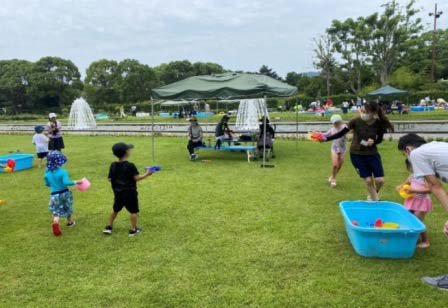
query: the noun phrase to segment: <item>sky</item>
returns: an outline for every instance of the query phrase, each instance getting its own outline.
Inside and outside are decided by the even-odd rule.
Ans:
[[[289,71],[306,72],[314,70],[313,38],[322,35],[333,19],[357,18],[380,10],[385,0],[195,0],[0,0],[0,59],[20,58],[35,61],[44,56],[58,56],[72,60],[79,67],[82,76],[91,62],[103,58],[119,60],[133,58],[153,67],[165,62],[187,59],[191,61],[216,62],[231,70],[257,71],[264,63],[283,76]],[[417,5],[422,8],[421,17],[429,30],[433,21],[427,13],[434,10],[434,0],[420,0]],[[439,8],[445,12],[438,21],[441,28],[448,28],[448,1],[440,0]],[[403,0],[399,3],[408,3]]]

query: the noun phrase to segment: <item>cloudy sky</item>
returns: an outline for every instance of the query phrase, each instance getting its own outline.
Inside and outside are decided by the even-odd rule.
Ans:
[[[103,58],[115,59],[134,58],[151,66],[174,60],[209,61],[220,63],[227,69],[255,71],[263,64],[273,67],[281,76],[292,70],[301,72],[313,70],[313,51],[312,38],[324,32],[333,19],[342,19],[370,14],[378,10],[385,0],[202,0],[0,0],[0,59],[20,58],[34,61],[43,56],[58,56],[70,59],[80,68],[82,75],[91,61]],[[431,21],[426,12],[433,10],[434,0],[420,0],[418,6],[423,8],[422,18],[429,29]],[[441,27],[448,28],[448,1],[440,0],[439,7],[446,12],[439,20]],[[400,0],[401,4],[408,1]]]

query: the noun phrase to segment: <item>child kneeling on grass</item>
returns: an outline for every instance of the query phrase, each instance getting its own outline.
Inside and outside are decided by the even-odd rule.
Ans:
[[[424,178],[418,178],[413,175],[413,168],[411,163],[407,158],[405,162],[407,169],[412,175],[403,183],[396,188],[398,192],[402,189],[402,187],[406,184],[410,185],[410,189],[407,190],[406,193],[414,195],[404,201],[404,207],[412,213],[417,217],[423,222],[427,213],[433,209],[432,201],[429,195],[431,191],[430,191],[429,187]],[[416,247],[423,248],[428,248],[430,244],[428,237],[428,230],[420,234],[419,242]]]
[[[114,193],[114,200],[113,209],[109,219],[108,223],[102,233],[109,235],[112,233],[113,223],[119,212],[125,207],[130,214],[131,229],[129,231],[129,236],[133,236],[141,232],[141,229],[137,227],[137,215],[139,212],[138,195],[136,183],[153,174],[153,171],[148,171],[144,174],[140,175],[135,165],[128,161],[130,154],[130,150],[134,148],[134,145],[123,143],[117,143],[113,145],[112,150],[113,154],[119,159],[111,164],[108,177]]]
[[[51,194],[49,204],[49,209],[53,216],[53,222],[52,227],[54,235],[57,236],[61,235],[61,231],[59,225],[59,218],[67,218],[67,226],[71,227],[75,225],[75,221],[72,220],[73,206],[73,198],[72,193],[67,187],[77,184],[82,184],[81,180],[76,181],[70,180],[68,173],[65,169],[61,168],[67,161],[67,159],[60,151],[54,151],[47,155],[47,171],[44,177],[45,185],[50,187]]]

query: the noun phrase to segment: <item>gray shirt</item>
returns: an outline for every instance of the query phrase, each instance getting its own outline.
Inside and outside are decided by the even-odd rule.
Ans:
[[[194,125],[196,126],[191,125],[189,128],[189,139],[195,141],[201,141],[202,139],[202,133],[203,133],[202,129],[200,125]]]
[[[448,143],[444,142],[432,142],[423,145],[416,149],[411,152],[409,158],[412,164],[414,173],[414,177],[422,177],[431,175],[435,175],[444,182],[448,182]]]

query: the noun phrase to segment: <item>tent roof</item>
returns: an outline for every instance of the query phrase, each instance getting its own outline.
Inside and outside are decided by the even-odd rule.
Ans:
[[[226,73],[217,75],[194,76],[153,90],[153,97],[159,99],[183,99],[187,100],[206,99],[228,99],[251,98],[267,96],[273,97],[286,96],[291,96],[297,94],[297,88],[270,77],[264,75],[243,73]]]
[[[404,90],[397,89],[388,85],[387,85],[383,87],[367,94],[367,96],[380,96],[397,95],[401,95],[408,94],[408,92]]]

